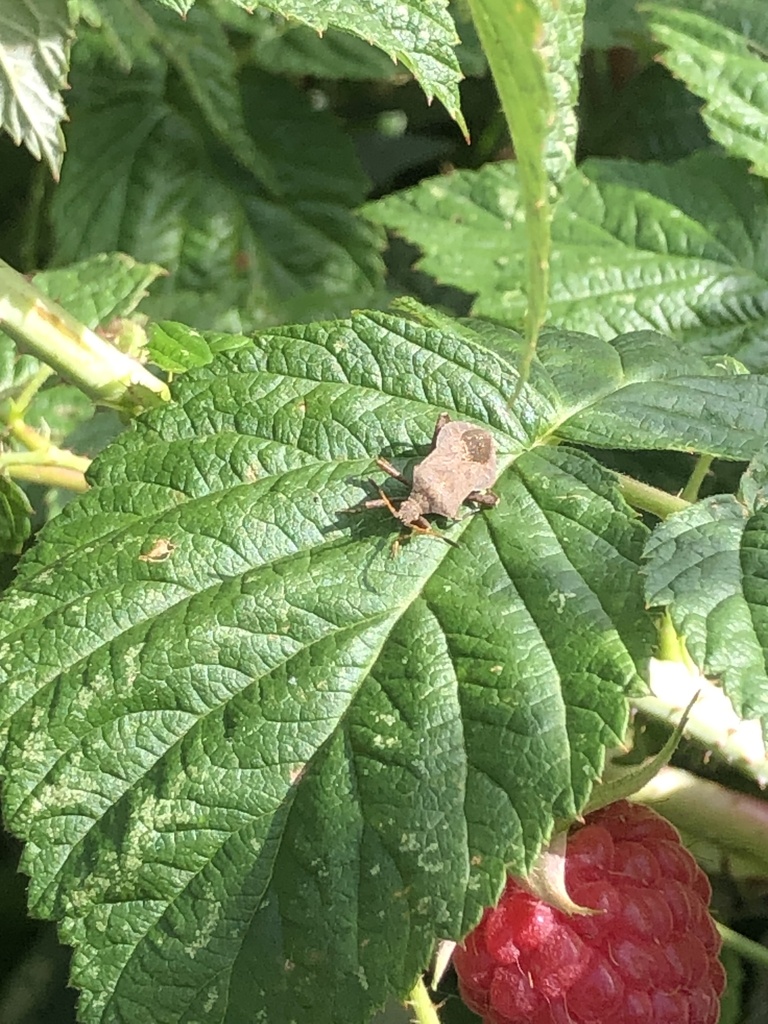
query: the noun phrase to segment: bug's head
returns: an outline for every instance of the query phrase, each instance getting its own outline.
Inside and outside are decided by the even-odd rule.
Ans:
[[[405,525],[410,526],[423,516],[424,510],[419,502],[412,497],[409,497],[402,502],[397,512],[397,518]]]

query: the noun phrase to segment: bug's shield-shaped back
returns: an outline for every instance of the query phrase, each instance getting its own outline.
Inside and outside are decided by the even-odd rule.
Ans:
[[[472,480],[471,490],[482,490],[493,485],[497,474],[495,447],[491,436],[487,431],[480,428],[469,428],[461,436],[460,440],[462,465],[466,465],[466,476]]]
[[[492,437],[487,431],[465,421],[448,421],[439,429],[432,452],[414,468],[412,498],[418,502],[425,514],[440,514],[454,519],[458,518],[461,505],[472,492],[484,490],[494,484],[497,473],[495,449]]]

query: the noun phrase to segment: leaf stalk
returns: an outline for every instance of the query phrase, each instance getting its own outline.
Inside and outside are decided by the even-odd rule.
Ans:
[[[167,385],[152,374],[139,362],[120,352],[50,299],[5,262],[0,259],[0,326],[27,351],[35,355],[65,379],[76,385],[98,403],[116,408],[131,415],[167,401],[170,397]]]
[[[416,1014],[415,1019],[418,1024],[440,1024],[440,1021],[436,1006],[431,1000],[422,976],[420,976],[409,995],[408,1002]]]

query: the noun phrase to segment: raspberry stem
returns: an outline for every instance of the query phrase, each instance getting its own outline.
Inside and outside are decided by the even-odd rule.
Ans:
[[[415,1013],[415,1020],[420,1024],[440,1024],[437,1008],[430,997],[421,975],[417,981],[410,993],[407,1002],[411,1006]]]
[[[735,952],[744,959],[763,969],[768,968],[768,949],[761,944],[749,939],[724,925],[717,923],[716,927],[722,938],[724,946]]]

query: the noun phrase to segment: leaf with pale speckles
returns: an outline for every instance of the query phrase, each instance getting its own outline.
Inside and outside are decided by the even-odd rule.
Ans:
[[[621,498],[613,475],[567,440],[645,446],[647,430],[674,448],[698,445],[732,459],[756,452],[765,436],[768,387],[760,378],[715,376],[701,360],[671,350],[669,340],[645,333],[609,342],[566,333],[545,335],[528,384],[512,407],[522,338],[494,324],[451,320],[423,309],[413,318],[364,312],[347,321],[275,329],[251,340],[206,334],[206,354],[244,345],[191,370],[176,384],[176,403],[144,416],[93,464],[91,489],[45,528],[0,606],[0,732],[6,823],[24,842],[33,913],[59,920],[62,936],[75,947],[71,979],[81,989],[80,1020],[177,1022],[312,1021],[318,1024],[363,1023],[389,996],[406,994],[438,937],[460,938],[499,893],[508,864],[520,872],[529,867],[558,818],[572,818],[584,807],[608,747],[620,741],[653,635],[639,565],[648,530]],[[444,411],[487,428],[496,440],[498,506],[439,526],[457,546],[419,535],[390,557],[398,526],[386,510],[346,511],[369,495],[379,453],[407,466],[428,450],[437,415]],[[178,349],[200,350],[200,338],[178,324],[163,327]]]

